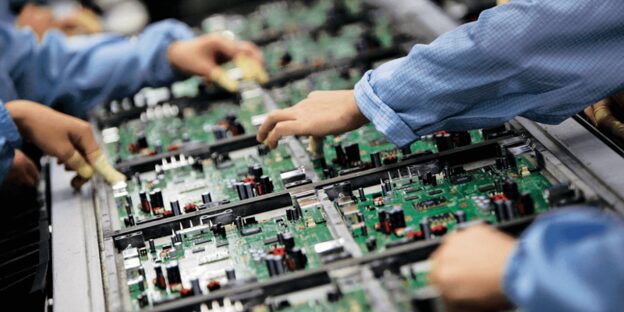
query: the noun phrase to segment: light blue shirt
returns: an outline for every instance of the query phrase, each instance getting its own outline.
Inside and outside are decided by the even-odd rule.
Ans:
[[[426,134],[441,130],[464,130],[496,126],[519,115],[544,123],[559,123],[589,105],[624,88],[624,1],[620,0],[518,0],[483,12],[478,21],[466,24],[427,45],[415,45],[408,56],[387,63],[372,71],[367,72],[355,88],[356,101],[363,114],[397,146],[403,146]],[[528,311],[624,311],[624,226],[622,221],[589,212],[562,212],[539,220],[526,231],[509,263],[504,280],[506,294],[515,304]]]
[[[140,36],[129,40],[118,35],[106,34],[68,39],[59,32],[53,31],[47,33],[42,43],[38,44],[29,30],[16,30],[12,25],[0,22],[0,103],[18,99],[25,99],[60,108],[66,113],[82,117],[93,107],[113,99],[132,95],[145,86],[155,87],[167,85],[182,77],[170,66],[167,56],[168,47],[173,41],[192,38],[193,34],[190,28],[179,22],[173,21],[165,21],[149,26]],[[19,135],[3,104],[0,104],[0,182],[3,181],[12,163],[14,149],[20,147]]]

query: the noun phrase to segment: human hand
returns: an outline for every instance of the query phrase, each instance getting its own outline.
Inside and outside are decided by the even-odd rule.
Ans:
[[[35,187],[39,178],[39,171],[37,167],[33,161],[20,150],[16,149],[15,154],[12,165],[7,175],[6,180],[18,185],[22,186]]]
[[[57,158],[59,163],[65,165],[67,169],[78,172],[84,178],[90,178],[93,174],[93,170],[84,158],[99,149],[92,132],[91,127],[88,123],[80,119],[60,113],[46,106],[29,101],[18,100],[7,103],[6,107],[24,139],[31,141],[45,153]]]
[[[460,311],[475,310],[492,310],[504,308],[508,305],[502,286],[502,280],[507,262],[516,243],[515,239],[486,225],[478,225],[448,235],[441,246],[431,255],[431,270],[429,274],[429,279],[432,285],[437,288],[446,304],[447,309]]]
[[[170,45],[168,52],[168,57],[171,64],[180,71],[188,74],[202,76],[208,81],[212,81],[216,80],[215,71],[219,71],[219,65],[223,64],[230,61],[239,56],[245,56],[250,59],[254,60],[261,65],[263,64],[263,56],[257,46],[250,42],[234,40],[219,34],[209,34],[189,40],[176,42]]]
[[[310,93],[306,99],[292,107],[271,112],[259,129],[257,135],[257,140],[266,144],[271,148],[275,148],[280,138],[291,135],[300,135],[321,137],[332,134],[339,134],[356,129],[369,122],[360,111],[356,103],[353,90],[340,90],[338,91],[318,91]]]

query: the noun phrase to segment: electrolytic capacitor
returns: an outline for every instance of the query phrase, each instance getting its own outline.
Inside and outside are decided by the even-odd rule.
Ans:
[[[236,280],[236,277],[235,270],[231,268],[230,269],[226,269],[225,273],[228,281],[232,281]]]
[[[336,157],[335,161],[338,165],[343,166],[345,166],[347,163],[347,158],[344,150],[340,144],[334,144],[333,146],[335,151]]]
[[[244,182],[244,187],[246,195],[246,198],[250,198],[254,197],[253,186],[250,182],[246,182],[245,184]]]
[[[452,144],[452,140],[450,134],[446,133],[442,133],[442,134],[439,133],[434,136],[434,138],[438,151],[440,152],[452,149],[453,148]]]
[[[154,239],[149,239],[149,245],[150,251],[151,253],[155,253],[156,251],[155,243]]]
[[[276,270],[274,259],[275,256],[271,255],[267,255],[266,257],[265,255],[265,263],[267,267],[268,272],[270,277],[277,275]]]
[[[403,209],[399,207],[394,207],[388,214],[393,230],[399,229],[400,228],[404,228],[406,224],[405,225],[405,220],[404,213]]]
[[[239,182],[235,184],[235,187],[238,194],[240,200],[243,200],[248,198],[247,196],[247,192],[246,192],[244,183]]]
[[[191,288],[194,296],[197,296],[202,294],[202,291],[200,286],[199,279],[194,279],[192,280],[191,281]]]
[[[298,247],[294,247],[290,250],[289,254],[292,258],[294,261],[294,265],[296,270],[299,270],[304,269],[307,263],[307,256],[304,254],[302,249]]]
[[[283,242],[282,243],[287,251],[291,250],[295,245],[295,240],[293,235],[290,232],[286,232],[282,234],[282,238]]]
[[[521,216],[525,216],[532,215],[534,212],[534,202],[530,194],[526,192],[521,195],[520,199],[517,203],[518,207],[517,210],[519,215]]]
[[[173,200],[175,201],[171,201],[170,204],[171,210],[174,216],[177,216],[181,214],[180,205],[178,200]]]
[[[149,214],[151,211],[151,207],[149,199],[148,201],[147,193],[143,190],[139,192],[139,196],[140,198],[142,211]]]
[[[376,168],[382,166],[382,161],[381,156],[379,152],[375,152],[370,155],[372,165]]]
[[[259,180],[262,175],[263,177],[263,169],[261,165],[257,164],[256,164],[252,166],[251,165],[248,171],[249,175],[253,177],[257,181]]]
[[[276,256],[273,258],[275,269],[276,267],[276,275],[281,275],[285,273],[285,269],[282,256]]]
[[[519,192],[518,186],[516,182],[509,180],[508,180],[503,183],[503,192],[506,197],[511,200],[515,200],[519,198],[520,195]]]
[[[127,215],[129,215],[129,216],[133,214],[132,211],[133,206],[132,201],[132,199],[130,195],[126,195],[125,200],[125,207],[124,207],[126,211]]]
[[[512,220],[516,218],[516,214],[514,205],[513,205],[512,201],[507,200],[506,202],[505,200],[505,210],[506,220]]]
[[[359,188],[358,190],[359,198],[360,202],[362,202],[366,201],[365,193],[363,188]]]
[[[345,147],[345,151],[347,160],[350,163],[355,163],[361,161],[359,144],[358,143],[354,143]]]
[[[420,221],[419,225],[424,238],[426,239],[430,239],[431,237],[431,220],[430,222],[429,218],[425,218]]]
[[[408,155],[412,154],[411,146],[409,145],[410,144],[406,145],[400,148],[401,152],[404,157]]]
[[[506,212],[505,203],[503,200],[498,200],[494,201],[494,211],[498,222],[502,222],[507,220],[506,216]]]
[[[205,204],[211,203],[212,202],[211,193],[209,192],[205,192],[207,193],[202,193],[202,202]]]
[[[155,284],[159,289],[163,290],[167,287],[165,278],[163,274],[162,268],[163,267],[159,266],[154,267],[156,275]]]
[[[167,279],[170,287],[172,287],[175,285],[181,284],[181,279],[179,267],[177,263],[178,262],[173,262],[166,267],[167,275]]]
[[[150,198],[152,209],[153,210],[157,209],[158,208],[164,208],[164,202],[162,194],[162,192],[160,189],[156,189],[150,193]]]
[[[371,238],[367,239],[366,244],[367,249],[369,252],[375,250],[377,246],[377,241],[375,237],[369,237]]]
[[[461,210],[459,210],[454,213],[454,216],[458,224],[467,222],[466,221],[466,215],[465,211]]]
[[[141,131],[138,135],[137,142],[137,147],[139,150],[148,148],[148,144],[147,139],[144,133],[142,132]]]

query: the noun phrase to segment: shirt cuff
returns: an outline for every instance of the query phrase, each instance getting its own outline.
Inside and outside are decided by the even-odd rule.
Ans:
[[[3,182],[12,166],[15,149],[21,147],[22,141],[20,134],[8,111],[4,105],[0,102],[0,183]]]
[[[398,147],[406,146],[419,138],[406,123],[401,119],[399,115],[381,100],[374,91],[370,83],[370,77],[373,71],[369,70],[356,85],[354,90],[356,102],[360,110],[374,125],[376,129],[384,134],[386,138]]]

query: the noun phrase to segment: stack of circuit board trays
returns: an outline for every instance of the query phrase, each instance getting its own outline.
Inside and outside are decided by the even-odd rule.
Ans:
[[[371,124],[343,135],[324,138],[317,150],[308,150],[309,138],[287,138],[273,151],[255,141],[255,132],[268,112],[296,104],[312,90],[351,89],[367,69],[408,52],[403,43],[426,42],[434,38],[414,38],[399,32],[394,17],[365,0],[316,0],[308,1],[271,1],[240,14],[225,13],[207,18],[202,26],[205,31],[226,31],[241,38],[256,41],[265,54],[271,79],[266,85],[243,83],[239,94],[229,94],[194,77],[166,88],[141,90],[137,95],[107,104],[94,114],[93,122],[110,160],[129,178],[125,184],[108,187],[100,181],[96,191],[103,267],[106,272],[106,310],[221,311],[433,311],[442,308],[433,289],[428,286],[426,260],[445,234],[476,222],[486,222],[517,236],[540,213],[592,198],[582,186],[565,182],[576,179],[560,167],[554,157],[514,123],[491,129],[434,133],[400,149],[389,142]]]

